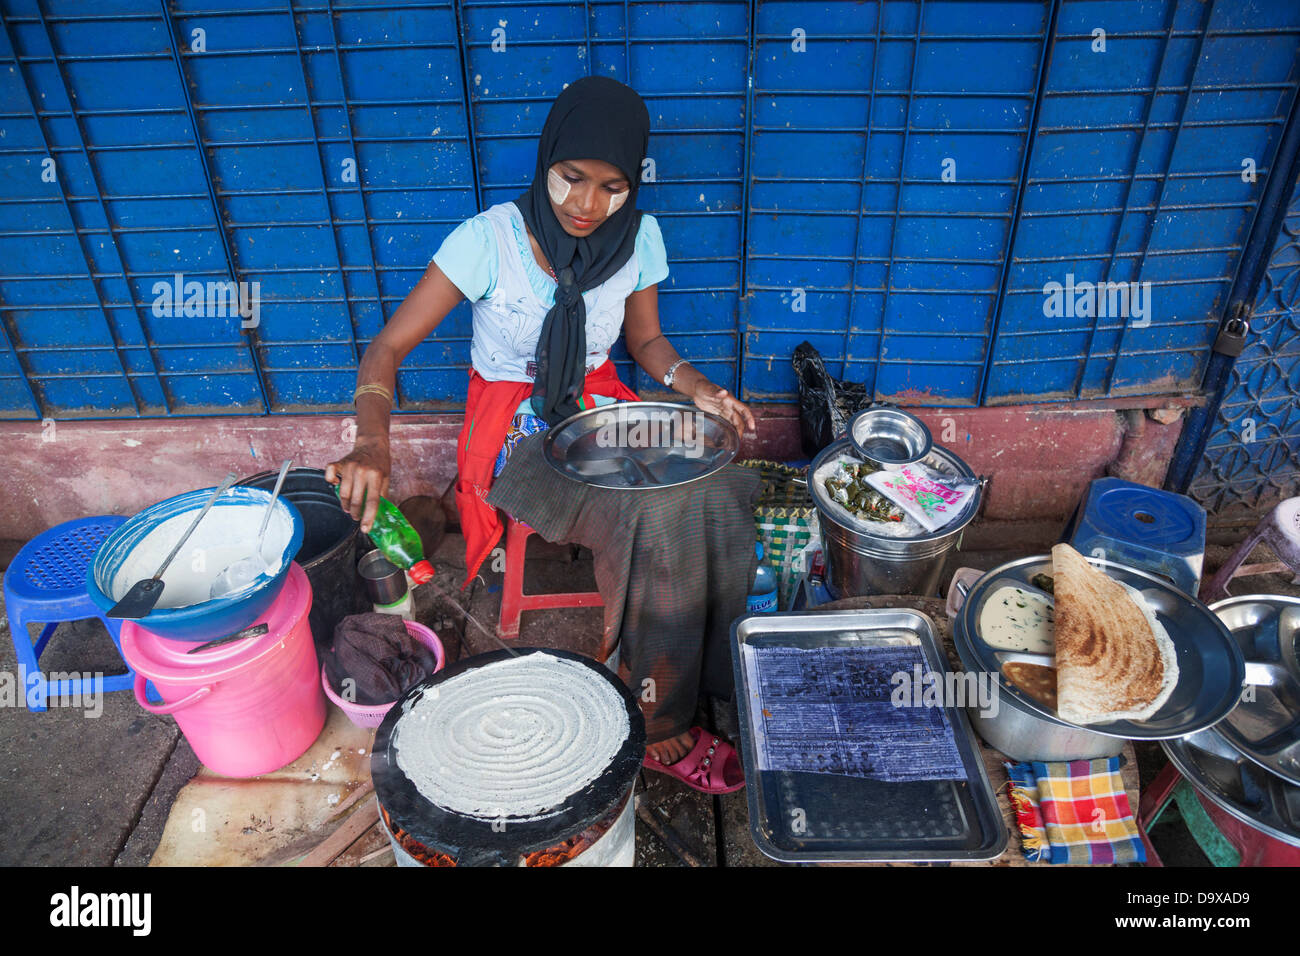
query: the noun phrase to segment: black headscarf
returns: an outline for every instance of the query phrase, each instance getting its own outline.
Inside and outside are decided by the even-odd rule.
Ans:
[[[633,253],[641,216],[636,204],[641,165],[648,149],[649,113],[641,97],[633,89],[609,77],[591,76],[577,80],[561,92],[550,109],[539,140],[537,164],[532,186],[515,201],[557,278],[556,302],[544,318],[536,353],[536,373],[531,401],[535,413],[551,426],[578,412],[585,376],[586,347],[586,309],[582,293],[603,283],[625,265]],[[565,232],[553,211],[547,188],[548,169],[561,160],[599,159],[618,168],[628,180],[630,193],[624,205],[585,238],[576,238]]]

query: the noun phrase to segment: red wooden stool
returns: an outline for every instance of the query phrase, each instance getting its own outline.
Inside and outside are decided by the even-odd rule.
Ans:
[[[527,525],[507,516],[506,539],[506,557],[498,635],[503,640],[518,639],[521,613],[528,610],[580,607],[604,607],[599,591],[541,594],[524,594],[523,586],[527,539],[536,532]],[[600,661],[604,661],[612,650],[602,641]]]

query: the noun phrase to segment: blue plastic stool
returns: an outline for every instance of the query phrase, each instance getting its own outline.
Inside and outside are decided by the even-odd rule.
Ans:
[[[28,707],[32,712],[44,712],[49,697],[72,696],[83,697],[86,693],[132,690],[135,674],[128,664],[126,674],[103,677],[96,688],[94,679],[78,678],[50,682],[40,668],[39,659],[59,623],[91,618],[102,620],[120,654],[120,620],[106,618],[88,596],[86,585],[87,569],[101,543],[126,519],[120,516],[97,516],[66,522],[45,531],[24,546],[7,569],[4,578],[5,605],[20,672],[19,684]],[[31,644],[28,623],[45,623],[36,642]],[[151,685],[147,690],[153,699],[158,697]]]
[[[1201,578],[1206,535],[1206,512],[1190,497],[1111,477],[1093,481],[1071,520],[1063,539],[1085,555],[1096,555],[1166,577],[1187,594],[1196,596]]]

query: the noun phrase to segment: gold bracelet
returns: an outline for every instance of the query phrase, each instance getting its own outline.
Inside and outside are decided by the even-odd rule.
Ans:
[[[358,386],[354,392],[354,404],[361,395],[368,394],[375,394],[383,396],[391,406],[393,402],[393,397],[390,391],[381,385],[373,383]]]

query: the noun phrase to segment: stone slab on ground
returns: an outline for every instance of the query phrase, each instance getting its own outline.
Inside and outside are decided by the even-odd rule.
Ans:
[[[52,706],[44,713],[30,713],[19,696],[15,706],[0,706],[0,835],[0,865],[110,866],[126,843],[180,736],[174,720],[142,711],[130,691],[115,691],[80,701],[81,706]],[[98,620],[65,623],[56,630],[40,663],[48,671],[120,673],[125,669],[105,628]],[[0,615],[0,673],[12,689],[17,686],[17,664],[6,616]]]
[[[352,793],[369,781],[374,729],[356,728],[338,708],[328,703],[325,728],[304,755],[282,769],[246,780],[222,777],[204,768],[178,792],[150,865],[278,865],[305,855],[332,832],[338,810]]]
[[[183,735],[178,736],[174,749],[168,758],[158,779],[141,811],[140,816],[125,845],[114,862],[114,866],[147,866],[159,844],[172,807],[180,790],[198,773],[202,765]]]

